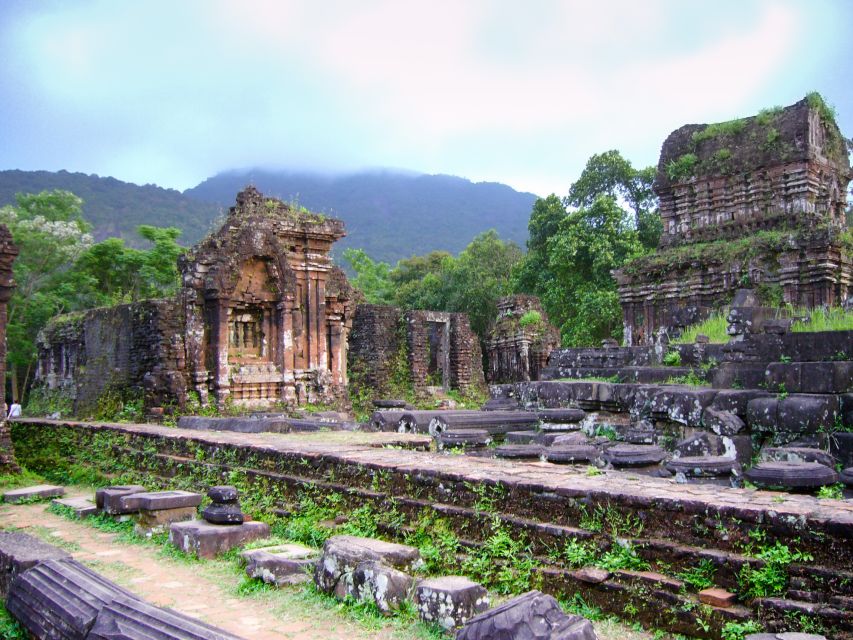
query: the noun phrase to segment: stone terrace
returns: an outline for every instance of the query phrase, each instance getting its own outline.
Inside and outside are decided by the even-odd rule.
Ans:
[[[544,560],[548,550],[571,539],[590,540],[601,546],[609,544],[613,533],[632,541],[654,569],[672,574],[706,559],[717,565],[716,585],[735,591],[738,571],[746,564],[758,568],[762,562],[742,554],[752,532],[762,532],[768,543],[778,540],[814,556],[809,563],[788,568],[802,600],[766,598],[728,609],[699,610],[678,581],[655,573],[571,571],[553,566],[540,569],[543,590],[569,597],[576,593],[608,612],[621,614],[629,603],[638,610],[637,618],[656,626],[701,637],[718,637],[722,623],[758,615],[771,626],[793,615],[815,616],[839,638],[853,638],[853,571],[853,503],[795,495],[703,485],[679,485],[672,481],[609,471],[600,476],[544,463],[522,463],[464,456],[439,455],[410,449],[425,447],[429,438],[402,434],[311,434],[295,435],[200,432],[159,426],[79,423],[31,419],[15,422],[12,432],[21,462],[36,471],[73,462],[88,465],[106,474],[145,468],[165,486],[199,488],[237,472],[285,510],[293,505],[306,485],[340,493],[351,507],[369,503],[381,514],[395,507],[405,516],[404,530],[385,528],[388,537],[400,537],[420,516],[431,512],[446,519],[467,546],[481,545],[496,511],[506,527],[528,536],[537,555]],[[700,613],[709,631],[696,624]]]

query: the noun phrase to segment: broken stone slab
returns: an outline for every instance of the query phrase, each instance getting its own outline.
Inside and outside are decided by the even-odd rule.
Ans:
[[[194,508],[200,506],[202,499],[202,494],[179,490],[169,490],[171,491],[147,492],[133,494],[134,504],[138,510],[152,511],[178,509],[185,508]]]
[[[537,413],[540,421],[544,423],[564,424],[573,423],[577,423],[583,420],[587,416],[586,412],[581,409],[573,408],[566,408],[562,409],[549,409],[539,410]]]
[[[73,559],[62,559],[43,562],[16,577],[11,583],[6,603],[7,610],[33,637],[42,639],[84,640],[100,611],[118,598],[136,599],[133,594],[104,578]]]
[[[45,561],[71,558],[69,554],[63,550],[25,533],[0,531],[0,600],[5,600],[9,586],[14,577]]]
[[[603,459],[615,467],[626,467],[651,465],[659,463],[667,457],[667,453],[660,447],[656,445],[643,445],[620,444],[607,448],[602,455]]]
[[[456,640],[596,640],[597,636],[591,623],[583,617],[564,613],[555,598],[537,591],[531,591],[514,598],[469,620],[457,634]]]
[[[510,398],[498,397],[500,398],[491,398],[482,405],[481,410],[485,411],[508,410],[516,410],[519,408],[517,400]]]
[[[33,501],[58,497],[64,495],[65,491],[64,486],[46,485],[38,485],[10,490],[3,493],[3,501],[7,503],[17,503]]]
[[[543,447],[537,444],[507,444],[496,447],[493,452],[495,457],[509,459],[537,459],[543,454]]]
[[[241,640],[239,637],[171,609],[161,608],[135,598],[117,598],[100,610],[85,640]]]
[[[416,587],[414,600],[421,620],[438,625],[445,629],[450,630],[460,627],[473,617],[487,609],[490,601],[487,591],[482,585],[462,576],[446,576],[435,578],[430,578],[419,581]]]
[[[819,449],[807,447],[766,447],[761,450],[761,459],[771,461],[798,462],[816,462],[833,469],[835,468],[836,460],[831,454]]]
[[[430,434],[429,425],[431,420],[437,416],[442,415],[446,416],[452,414],[464,415],[481,413],[480,411],[470,410],[448,410],[407,410],[397,414],[389,428],[379,430],[397,431],[403,433],[417,433]]]
[[[203,520],[192,520],[170,524],[169,541],[179,549],[187,553],[203,558],[213,558],[237,546],[269,536],[269,525],[256,521],[245,522],[239,525],[225,525],[213,524]]]
[[[750,400],[761,398],[768,398],[773,396],[768,392],[763,390],[751,389],[720,389],[711,404],[709,408],[718,411],[732,413],[745,420],[747,414],[747,407]]]
[[[838,475],[835,471],[815,462],[775,462],[769,461],[760,463],[745,472],[746,479],[760,487],[781,487],[787,489],[811,489],[832,484],[838,481]]]
[[[682,473],[688,477],[710,477],[727,476],[739,470],[740,466],[736,459],[724,456],[686,456],[684,457],[674,458],[665,464],[666,468],[673,473]]]
[[[392,409],[401,409],[399,410],[410,408],[410,406],[405,400],[399,399],[377,399],[372,402],[375,408],[387,410]]]
[[[825,636],[821,635],[797,632],[784,632],[782,633],[763,633],[751,634],[744,637],[744,640],[828,640]]]
[[[724,589],[714,587],[702,590],[698,592],[698,597],[701,603],[716,607],[727,608],[734,606],[737,601],[737,595]]]
[[[236,487],[229,485],[211,486],[206,494],[212,501],[217,503],[232,502],[236,502],[239,496]]]
[[[377,561],[406,573],[411,573],[423,564],[418,548],[369,538],[345,535],[331,537],[325,542],[320,559],[317,563],[314,575],[315,584],[321,591],[331,594],[345,594],[351,590],[353,574],[359,564],[370,561]]]
[[[744,430],[746,426],[744,422],[737,414],[712,407],[707,407],[702,414],[702,423],[705,428],[720,436],[732,436],[737,434]]]
[[[414,584],[414,580],[410,575],[376,560],[371,560],[359,564],[354,571],[351,584],[351,592],[347,594],[360,601],[373,602],[383,614],[388,615],[397,610],[410,597]]]
[[[563,445],[548,447],[544,452],[544,457],[547,462],[559,464],[588,463],[598,458],[600,454],[596,447],[589,445]]]
[[[311,580],[311,574],[315,567],[319,554],[318,550],[296,544],[288,544],[269,547],[257,548],[241,552],[240,556],[246,565],[246,573],[249,577],[262,579],[266,583],[281,586],[287,584],[299,584]]]
[[[380,410],[372,413],[368,421],[368,427],[371,431],[388,432],[398,431],[398,425],[401,415],[401,411]]]
[[[437,439],[438,447],[441,449],[457,447],[484,447],[493,442],[487,430],[470,429],[458,431],[444,431]]]
[[[96,504],[89,499],[84,497],[76,497],[72,498],[60,498],[52,500],[52,503],[72,510],[76,518],[83,518],[91,515],[95,515],[98,511]]]
[[[848,487],[853,487],[853,467],[849,467],[841,471],[839,475],[839,480],[843,483]]]
[[[532,444],[536,444],[545,447],[550,447],[557,439],[559,437],[564,434],[560,432],[540,432],[536,434]]]
[[[789,433],[797,435],[815,433],[826,427],[834,424],[839,411],[839,399],[837,395],[791,394],[783,398],[758,398],[749,402],[747,408],[747,422],[753,430]]]
[[[197,515],[197,508],[191,506],[171,509],[164,509],[150,510],[140,509],[139,512],[133,515],[134,523],[134,530],[136,534],[145,537],[149,537],[155,534],[162,533],[166,531],[172,523],[190,520],[194,519]]]
[[[589,443],[589,437],[584,433],[580,431],[567,434],[561,434],[556,437],[551,444],[552,447],[575,445],[583,445]]]
[[[181,416],[178,421],[178,428],[207,431],[228,431],[242,433],[259,433],[263,432],[282,433],[287,433],[293,430],[293,420],[287,417],[275,418],[264,417],[259,418],[221,417],[189,416]]]
[[[541,422],[539,425],[539,429],[544,432],[559,434],[575,432],[582,430],[582,423],[573,423]]]
[[[508,444],[532,444],[538,437],[540,435],[533,431],[516,431],[505,434],[504,438],[504,442]]]
[[[539,423],[538,415],[532,412],[522,411],[478,411],[466,413],[442,413],[432,418],[429,422],[428,429],[431,436],[436,437],[441,433],[448,430],[473,429],[485,429],[492,435],[527,429],[535,430]]]
[[[118,485],[116,486],[104,487],[96,491],[96,506],[107,514],[114,515],[122,515],[136,512],[139,506],[130,501],[123,501],[123,499],[136,494],[145,493],[147,489],[140,485]]]

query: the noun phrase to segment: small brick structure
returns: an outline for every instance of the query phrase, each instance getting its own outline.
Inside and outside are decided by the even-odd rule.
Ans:
[[[354,384],[371,388],[380,394],[386,390],[393,377],[406,377],[417,394],[424,394],[429,386],[466,392],[485,389],[480,343],[472,330],[466,314],[423,310],[403,311],[394,307],[382,305],[362,304],[355,311],[349,346],[349,362]]]
[[[549,323],[548,318],[537,297],[525,295],[516,295],[503,298],[498,302],[498,317],[486,341],[486,353],[488,365],[486,372],[487,381],[491,384],[537,380],[546,365],[551,351],[560,346],[560,335],[558,330]]]
[[[843,136],[817,96],[811,96],[795,104],[736,121],[714,125],[686,125],[672,132],[662,146],[654,189],[659,198],[663,231],[658,252],[629,263],[615,273],[624,320],[624,342],[628,345],[651,344],[661,329],[674,335],[729,303],[736,289],[748,282],[782,297],[784,302],[811,307],[844,303],[853,292],[853,258],[840,237],[845,225],[846,191],[852,174]]]

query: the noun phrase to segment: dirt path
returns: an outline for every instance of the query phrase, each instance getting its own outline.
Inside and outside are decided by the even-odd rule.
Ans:
[[[358,640],[370,638],[383,638],[391,640],[413,640],[433,638],[421,625],[404,625],[392,619],[382,624],[357,621],[298,587],[290,587],[249,595],[239,595],[236,590],[242,579],[233,562],[220,560],[196,562],[169,557],[156,545],[131,544],[117,540],[117,534],[102,532],[82,522],[76,522],[48,512],[46,503],[27,505],[0,505],[0,529],[16,528],[24,530],[66,550],[83,563],[150,602],[160,606],[167,606],[231,632],[248,640],[304,640],[320,638],[335,640]],[[644,640],[652,637],[648,634],[636,632],[621,624],[605,621],[595,624],[601,640]],[[69,496],[88,495],[79,489],[71,489]]]

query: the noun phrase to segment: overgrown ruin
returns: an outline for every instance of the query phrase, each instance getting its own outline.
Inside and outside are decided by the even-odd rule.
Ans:
[[[547,363],[551,351],[560,346],[560,335],[558,330],[549,323],[547,315],[537,297],[526,295],[516,295],[501,299],[498,303],[498,316],[486,342],[488,367],[486,373],[488,382],[493,384],[509,382],[537,380]]]
[[[654,189],[659,198],[663,231],[658,252],[630,263],[616,273],[624,319],[624,340],[627,345],[651,344],[659,330],[675,335],[729,303],[737,287],[756,286],[769,305],[787,303],[809,307],[845,303],[853,290],[853,252],[848,234],[844,235],[846,195],[851,173],[845,142],[828,107],[816,93],[793,105],[761,112],[757,116],[711,125],[686,125],[671,133],[662,146]]]
[[[6,420],[8,409],[5,396],[6,361],[7,350],[6,345],[7,306],[15,287],[13,277],[12,266],[18,254],[18,249],[13,242],[11,234],[5,225],[0,225],[0,378],[3,382],[4,394],[0,419],[0,474],[19,472],[19,468],[15,458],[14,449]],[[14,403],[18,401],[17,397],[13,399]]]
[[[223,226],[180,259],[182,286],[175,299],[144,301],[55,318],[45,329],[40,337],[37,382],[48,389],[64,392],[73,398],[77,412],[91,410],[105,392],[143,391],[146,406],[185,405],[189,393],[196,393],[200,404],[267,406],[279,403],[292,406],[312,402],[332,402],[345,396],[347,379],[347,339],[353,312],[353,293],[342,271],[333,265],[328,254],[333,243],[345,235],[343,223],[266,197],[251,186],[240,193]]]

